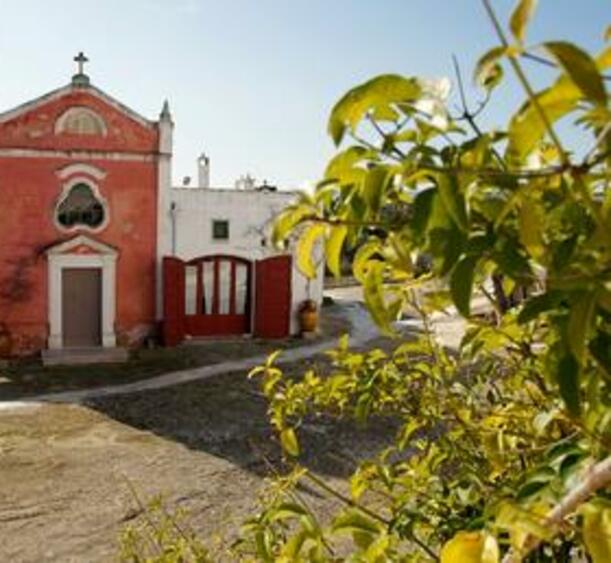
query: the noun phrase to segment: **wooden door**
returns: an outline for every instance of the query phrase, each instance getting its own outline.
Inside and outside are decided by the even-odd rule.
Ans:
[[[64,347],[85,347],[101,345],[101,268],[71,268],[62,270],[62,323],[63,343]]]

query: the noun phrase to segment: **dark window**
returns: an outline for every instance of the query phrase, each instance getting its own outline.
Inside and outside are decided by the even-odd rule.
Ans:
[[[60,225],[67,228],[82,225],[94,228],[99,226],[103,223],[105,216],[104,206],[97,200],[91,187],[83,183],[79,183],[72,187],[68,194],[58,207],[57,212],[57,220]]]
[[[214,240],[229,240],[229,222],[226,220],[214,220],[212,227],[212,234]]]

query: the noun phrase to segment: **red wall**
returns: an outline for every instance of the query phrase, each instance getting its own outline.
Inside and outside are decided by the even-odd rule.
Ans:
[[[71,92],[10,121],[0,124],[0,322],[6,323],[16,344],[15,351],[20,354],[45,348],[48,331],[47,260],[44,251],[56,243],[84,234],[118,249],[116,330],[120,344],[126,344],[153,324],[155,319],[155,281],[157,190],[157,165],[152,155],[158,151],[158,132],[156,126],[145,127],[97,97],[82,90]],[[57,228],[54,223],[55,208],[64,183],[55,173],[64,166],[83,162],[106,172],[105,178],[95,182],[108,204],[109,221],[102,231],[76,230],[68,233]],[[54,135],[53,129],[56,118],[73,105],[86,106],[96,111],[107,122],[108,136],[68,135]],[[131,161],[98,157],[102,152],[151,154],[149,161]],[[5,148],[63,151],[60,155],[53,154],[21,156],[1,154]],[[87,151],[87,155],[71,155],[70,150]]]

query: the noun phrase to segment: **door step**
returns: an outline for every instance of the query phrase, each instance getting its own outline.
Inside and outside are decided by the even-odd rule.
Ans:
[[[84,348],[76,348],[50,349],[42,351],[42,361],[44,366],[69,365],[97,364],[106,363],[123,363],[127,361],[129,356],[127,349],[118,347],[111,348],[95,347],[88,347]]]

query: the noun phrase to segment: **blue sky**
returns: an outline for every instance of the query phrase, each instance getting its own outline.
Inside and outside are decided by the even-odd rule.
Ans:
[[[176,123],[174,176],[194,175],[194,159],[203,150],[212,158],[212,180],[215,185],[231,185],[239,175],[247,172],[283,187],[298,187],[318,178],[334,149],[325,132],[327,116],[334,102],[348,89],[374,75],[387,72],[434,77],[451,75],[451,55],[456,52],[468,77],[478,54],[497,43],[479,0],[214,0],[4,0],[0,25],[0,62],[3,78],[0,90],[0,110],[5,110],[68,82],[75,68],[71,58],[81,49],[92,59],[87,70],[95,84],[149,118],[156,118],[165,97],[169,99]],[[611,23],[611,0],[540,0],[539,10],[528,36],[533,40],[565,38],[591,49],[600,49],[605,25]],[[521,94],[511,83],[488,108],[483,118],[487,124],[501,125]],[[495,7],[505,22],[514,0],[494,0]],[[544,72],[539,67],[527,67],[536,81]]]

